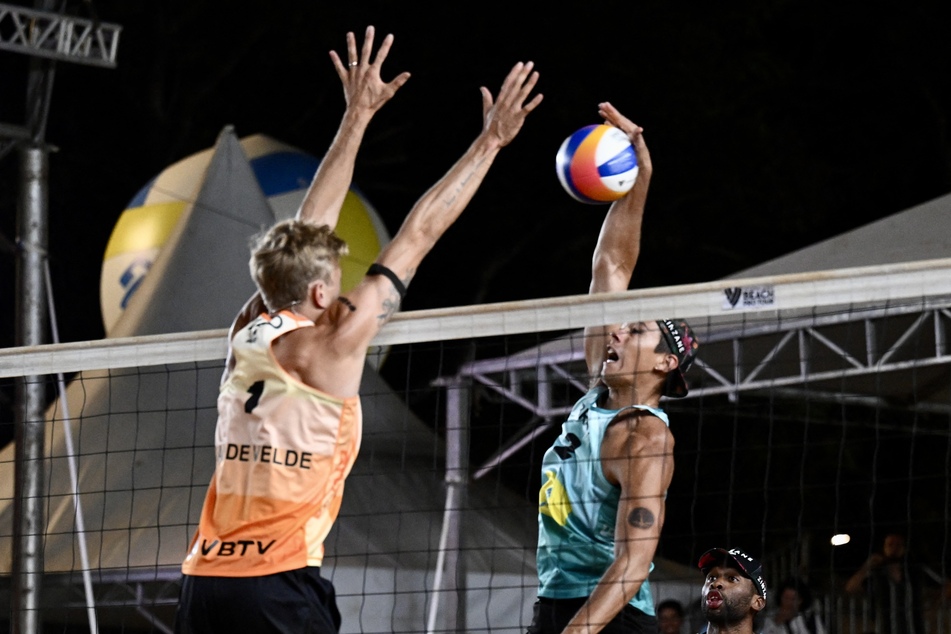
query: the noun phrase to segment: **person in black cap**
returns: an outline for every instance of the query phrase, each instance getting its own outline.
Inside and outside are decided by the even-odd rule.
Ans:
[[[656,633],[658,625],[648,579],[664,519],[666,491],[672,478],[674,438],[668,427],[668,417],[660,407],[661,397],[685,397],[688,388],[684,376],[696,353],[699,342],[682,320],[670,319],[586,328],[585,353],[588,370],[593,379],[590,390],[575,404],[557,440],[544,456],[539,504],[539,535],[537,557],[539,588],[530,634],[570,632],[611,632]],[[593,257],[590,294],[627,290],[639,252],[642,217],[653,166],[641,129],[607,103],[601,103],[598,112],[607,122],[625,132],[635,148],[639,169],[633,189],[609,207]]]
[[[762,566],[759,561],[737,548],[732,549],[714,548],[703,554],[698,561],[698,567],[705,576],[702,592],[701,608],[708,625],[700,631],[709,634],[721,634],[727,632],[734,634],[753,634],[756,617],[766,608],[767,589]]]

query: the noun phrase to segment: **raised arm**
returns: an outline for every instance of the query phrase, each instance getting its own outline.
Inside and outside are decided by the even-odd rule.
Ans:
[[[673,448],[674,440],[666,425],[656,417],[643,413],[632,413],[629,418],[615,422],[609,427],[602,449],[602,467],[607,479],[621,488],[615,532],[615,559],[585,603],[566,628],[564,632],[592,634],[599,631],[630,602],[647,578],[660,536],[665,514],[665,493],[671,482],[674,468]]]
[[[485,86],[481,88],[483,103],[483,129],[463,155],[442,178],[421,197],[413,207],[395,236],[378,257],[376,263],[389,269],[404,286],[409,284],[423,258],[458,217],[476,192],[501,148],[507,145],[516,137],[526,118],[542,100],[542,94],[529,97],[538,80],[538,73],[533,71],[533,63],[519,63],[514,66],[504,81],[496,100]],[[384,276],[370,276],[347,295],[356,307],[368,306],[366,311],[353,311],[347,316],[354,346],[366,345],[398,307],[401,299],[392,282]],[[372,326],[366,323],[371,316],[375,322]]]
[[[865,591],[866,581],[870,575],[884,564],[884,557],[879,553],[872,553],[866,561],[846,582],[844,588],[847,594],[861,594]]]
[[[315,224],[325,224],[335,227],[345,198],[351,183],[356,156],[368,124],[374,115],[410,77],[409,72],[403,72],[387,84],[381,78],[380,71],[394,40],[392,34],[385,37],[371,62],[375,31],[374,26],[367,26],[362,49],[358,54],[355,36],[352,32],[346,34],[348,63],[345,67],[335,50],[330,52],[331,59],[343,85],[346,107],[341,123],[333,141],[318,169],[297,213],[297,218]],[[238,330],[267,309],[259,293],[255,293],[244,305],[232,323],[229,335],[229,342]],[[225,379],[233,364],[229,349],[225,375]]]
[[[643,129],[622,115],[608,102],[599,105],[599,114],[610,124],[622,130],[630,139],[635,149],[639,168],[635,184],[629,193],[612,204],[604,220],[592,260],[592,276],[589,293],[621,292],[627,289],[639,255],[642,221],[652,170],[650,154],[643,137]],[[585,332],[586,359],[589,372],[592,377],[598,376],[604,358],[608,335],[616,325],[588,327]]]
[[[335,51],[330,52],[331,59],[343,86],[346,103],[346,109],[335,137],[317,171],[297,214],[300,219],[317,224],[325,224],[335,227],[346,195],[351,184],[356,157],[366,129],[373,116],[411,76],[408,72],[403,72],[388,83],[381,79],[381,67],[387,56],[394,40],[393,35],[386,35],[371,62],[375,31],[373,26],[368,26],[361,50],[358,54],[355,36],[352,32],[346,35],[348,62],[346,66]]]

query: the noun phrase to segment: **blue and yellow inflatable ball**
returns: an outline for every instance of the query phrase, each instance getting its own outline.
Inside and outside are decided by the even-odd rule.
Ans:
[[[138,192],[118,219],[107,244],[100,282],[100,300],[105,330],[108,335],[158,256],[163,246],[189,203],[197,198],[214,149],[210,148],[172,164]],[[295,148],[263,135],[255,135],[239,140],[255,176],[277,220],[293,217],[302,201],[319,163],[318,159]],[[385,226],[374,209],[355,189],[351,189],[345,200],[336,231],[349,244],[349,255],[341,262],[343,290],[348,290],[357,284],[390,238]]]

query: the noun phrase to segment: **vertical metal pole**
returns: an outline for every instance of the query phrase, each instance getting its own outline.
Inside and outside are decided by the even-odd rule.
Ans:
[[[43,570],[43,540],[44,522],[43,503],[44,477],[45,394],[43,376],[19,377],[16,386],[15,472],[12,633],[17,634],[37,634],[40,630],[40,599]],[[47,203],[48,154],[45,147],[32,145],[21,148],[21,190],[18,208],[17,307],[16,341],[19,346],[39,345],[44,342],[46,329],[46,304],[43,283],[44,260],[47,252]]]
[[[470,433],[470,381],[461,381],[451,386],[447,398],[454,403],[453,407],[458,413],[458,423],[447,431],[447,469],[446,480],[447,488],[455,489],[456,506],[453,510],[453,520],[450,525],[449,551],[454,553],[452,566],[447,569],[454,572],[449,578],[454,580],[456,598],[454,632],[467,632],[467,569],[464,556],[465,544],[463,529],[464,523],[464,514],[468,504],[469,455]]]
[[[23,346],[38,345],[45,342],[47,308],[43,283],[44,266],[47,255],[48,215],[48,148],[44,141],[56,63],[35,58],[30,61],[26,100],[26,127],[31,140],[20,145],[21,168],[17,218],[17,344]],[[41,629],[40,599],[43,571],[43,534],[45,527],[43,503],[44,479],[45,394],[43,376],[20,377],[16,385],[14,532],[12,615],[12,634],[37,634]],[[34,0],[34,8],[44,11],[52,10],[55,0]]]
[[[470,385],[468,381],[457,380],[447,385],[446,472],[445,476],[446,498],[444,521],[440,543],[440,565],[436,566],[439,582],[435,584],[433,600],[430,611],[428,632],[434,632],[438,607],[443,607],[441,622],[446,624],[445,631],[467,631],[466,590],[466,569],[464,555],[463,516],[467,503],[469,448],[469,399]]]

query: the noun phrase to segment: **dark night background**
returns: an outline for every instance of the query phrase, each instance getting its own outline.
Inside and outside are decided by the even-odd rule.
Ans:
[[[166,165],[212,145],[223,126],[233,124],[240,137],[261,132],[321,157],[334,133],[345,102],[327,50],[344,51],[344,32],[375,24],[379,36],[393,32],[397,40],[383,70],[386,80],[407,69],[414,76],[372,122],[356,166],[355,182],[394,233],[415,199],[453,163],[479,131],[481,115],[480,84],[495,92],[509,68],[518,60],[535,61],[545,100],[497,162],[473,203],[421,267],[403,310],[586,293],[590,256],[606,207],[579,205],[562,191],[554,173],[554,153],[567,134],[597,119],[597,104],[607,99],[644,128],[655,166],[640,262],[632,286],[648,287],[714,280],[951,192],[951,49],[948,45],[949,4],[922,0],[901,3],[804,1],[532,3],[366,2],[138,2],[97,0],[93,5],[100,19],[123,26],[115,71],[58,62],[46,141],[57,147],[50,164],[50,259],[62,341],[102,338],[98,297],[100,264],[113,224],[134,194]],[[0,50],[0,122],[21,125],[24,118],[27,57]],[[5,246],[16,237],[17,153],[0,160],[0,230]],[[0,254],[0,346],[14,345],[14,259],[6,250]],[[798,447],[802,438],[775,437],[775,447]],[[841,434],[833,429],[827,449],[832,464]],[[88,17],[87,5],[67,2],[67,8]],[[743,435],[719,439],[725,452]],[[789,451],[787,466],[795,470],[799,455]],[[809,492],[829,485],[825,481],[807,484]]]

